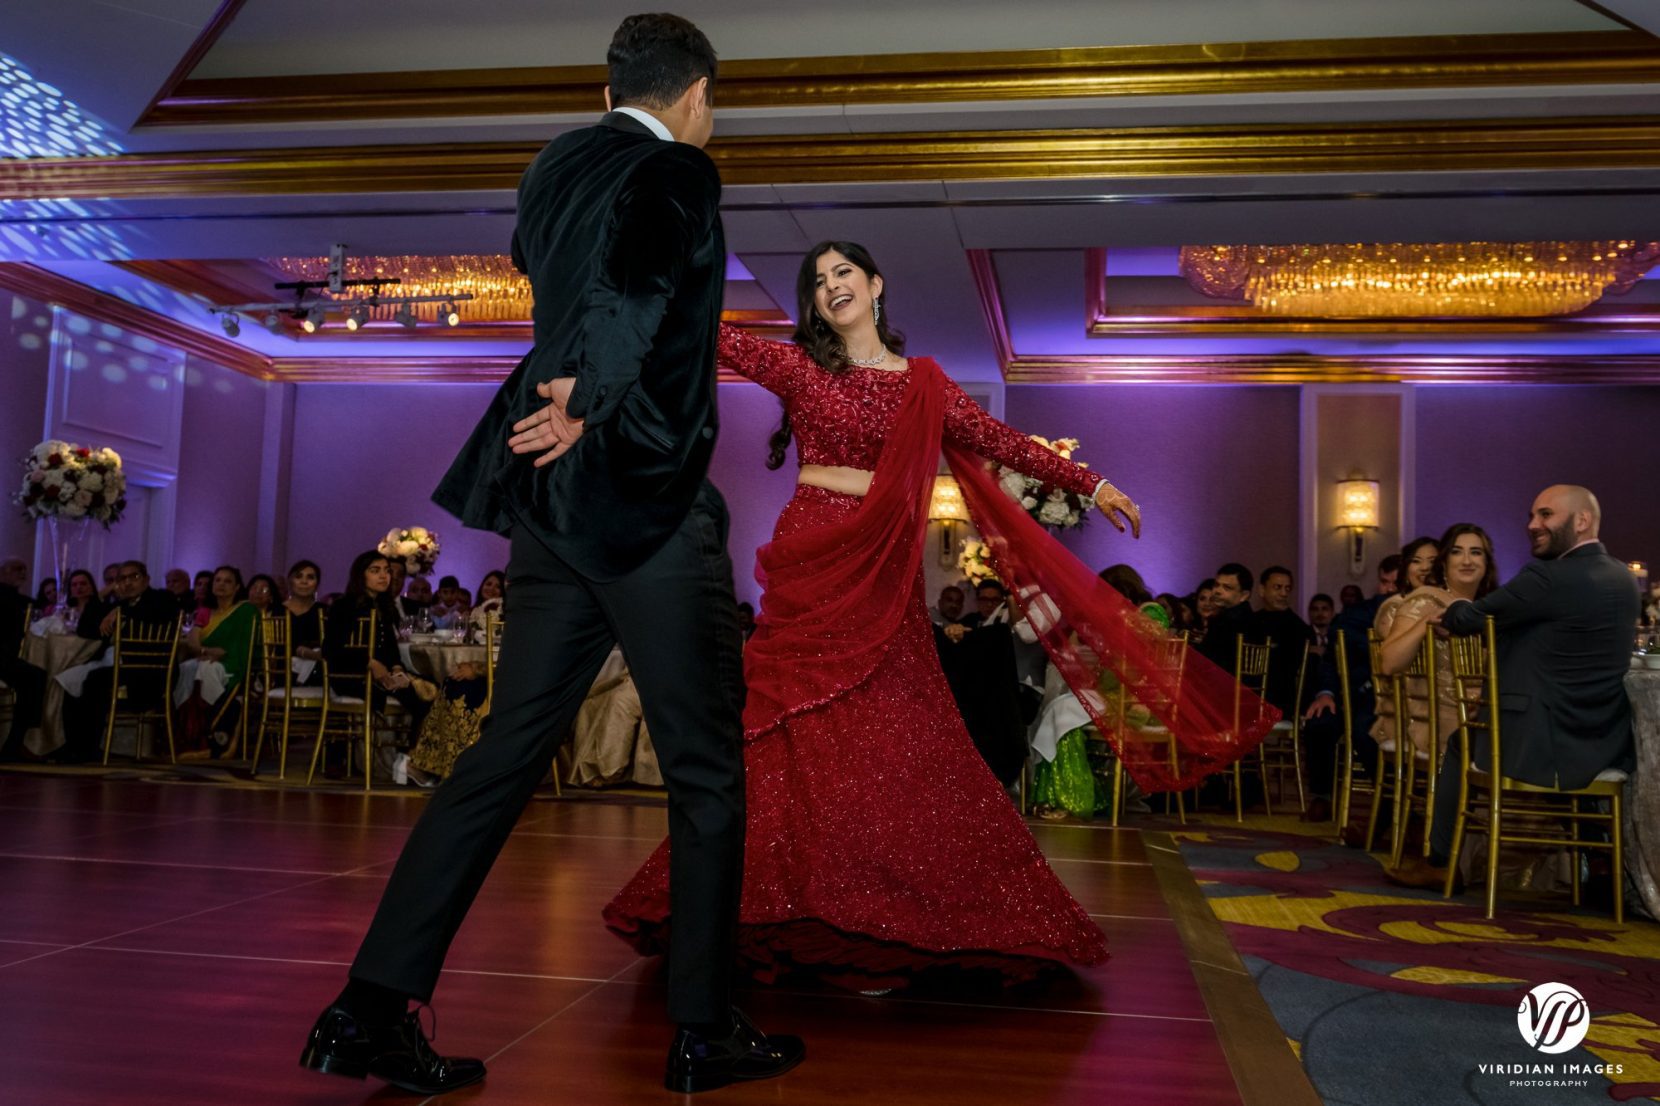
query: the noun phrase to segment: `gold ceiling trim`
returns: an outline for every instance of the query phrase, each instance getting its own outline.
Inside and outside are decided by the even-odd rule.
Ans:
[[[1085,334],[1090,338],[1309,335],[1348,335],[1371,334],[1430,336],[1660,334],[1660,306],[1643,304],[1631,306],[1598,304],[1569,316],[1530,319],[1524,318],[1354,318],[1340,319],[1292,316],[1269,316],[1251,306],[1216,303],[1203,305],[1112,307],[1107,292],[1107,250],[1097,247],[1085,250]]]
[[[1384,88],[1465,88],[1548,85],[1650,83],[1660,79],[1660,48],[1650,36],[1634,31],[1403,37],[1066,48],[1018,51],[911,53],[722,61],[716,99],[720,108],[769,108],[825,104],[946,103],[1097,97],[1335,91]],[[358,120],[591,113],[599,109],[605,66],[586,65],[197,79],[184,80],[145,115],[141,124],[157,126],[295,123],[321,118]]]
[[[1400,383],[1409,384],[1500,384],[1649,385],[1660,383],[1660,355],[1640,355],[1590,357],[1567,355],[1413,355],[1329,357],[1306,355],[1251,355],[1193,356],[1018,356],[1007,368],[1005,379],[1010,384],[1352,384]]]
[[[1660,115],[1615,117],[1337,124],[1294,124],[848,135],[742,136],[718,139],[708,148],[727,184],[755,184],[962,180],[1117,178],[1355,172],[1359,173],[1538,169],[1649,168],[1660,166]],[[539,146],[531,142],[177,152],[86,158],[0,160],[0,200],[212,197],[210,196],[478,191],[512,191]]]

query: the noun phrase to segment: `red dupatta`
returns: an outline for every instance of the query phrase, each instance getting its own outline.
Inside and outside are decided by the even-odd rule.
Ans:
[[[1103,582],[997,486],[987,461],[943,440],[944,374],[930,358],[912,358],[911,375],[864,501],[849,519],[779,538],[758,550],[756,576],[765,591],[757,630],[746,649],[750,679],[745,717],[745,739],[757,740],[795,714],[821,706],[868,679],[885,654],[918,587],[934,476],[942,449],[1003,582],[1017,595],[1051,660],[1138,784],[1152,792],[1190,787],[1254,749],[1279,718],[1277,711],[1244,692],[1235,733],[1235,684],[1231,676],[1190,650],[1180,675],[1163,663],[1160,631],[1121,595]],[[1175,747],[1162,740],[1126,739],[1108,694],[1109,674],[1171,732]]]

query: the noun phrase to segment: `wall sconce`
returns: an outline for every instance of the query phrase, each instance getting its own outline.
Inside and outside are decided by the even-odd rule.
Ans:
[[[1633,561],[1626,564],[1634,576],[1641,599],[1646,603],[1649,589],[1649,570],[1647,564],[1641,561]]]
[[[1366,531],[1378,529],[1380,494],[1378,481],[1362,478],[1352,478],[1338,482],[1339,500],[1337,523],[1339,529],[1348,530],[1351,538],[1350,551],[1350,575],[1356,579],[1362,578],[1365,570],[1364,544]]]
[[[929,511],[929,520],[939,522],[941,526],[940,564],[947,567],[953,563],[953,536],[955,525],[968,522],[970,518],[961,490],[953,476],[946,475],[936,475],[934,482]]]

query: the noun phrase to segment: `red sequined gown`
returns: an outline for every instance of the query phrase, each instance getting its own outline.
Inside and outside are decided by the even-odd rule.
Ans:
[[[1094,964],[1107,958],[1104,936],[1051,870],[1018,813],[976,751],[955,704],[938,659],[919,568],[904,617],[869,678],[756,733],[752,709],[746,716],[747,837],[738,951],[744,967],[762,982],[804,968],[831,982],[861,990],[902,986],[920,971],[943,966],[993,973],[1007,983],[1022,981],[1065,963]],[[781,396],[793,424],[801,463],[874,470],[910,372],[852,367],[840,375],[825,371],[794,346],[760,339],[722,326],[719,363]],[[1100,478],[991,418],[954,384],[947,381],[944,436],[982,455],[1087,496]],[[607,925],[645,955],[664,952],[669,921],[668,846],[666,840],[603,912]],[[844,519],[858,509],[860,498],[801,484],[777,522],[774,539]]]

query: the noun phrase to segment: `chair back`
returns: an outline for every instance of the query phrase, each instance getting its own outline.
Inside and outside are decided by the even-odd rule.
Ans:
[[[292,666],[291,634],[292,628],[291,614],[284,608],[279,615],[263,615],[261,621],[261,645],[259,655],[265,688],[269,691],[281,688],[287,690],[291,686]]]
[[[113,685],[119,698],[123,689],[122,676],[137,672],[157,672],[167,677],[164,686],[164,696],[170,692],[171,674],[177,657],[180,623],[175,619],[162,624],[128,620],[124,612],[118,611],[113,636]]]
[[[1482,631],[1475,635],[1452,637],[1447,642],[1461,729],[1465,738],[1463,747],[1467,758],[1472,747],[1471,734],[1483,729],[1489,733],[1491,764],[1500,765],[1499,694],[1495,623],[1490,615],[1485,620]]]
[[[361,655],[361,678],[364,682],[361,694],[365,704],[372,702],[373,675],[370,668],[377,631],[377,613],[372,608],[370,613],[357,619],[349,638],[340,648],[345,653]],[[331,695],[339,693],[332,681],[329,665],[325,661],[324,668],[325,685]],[[353,663],[354,673],[338,677],[342,680],[355,680],[359,678],[355,672],[360,666]]]
[[[1338,709],[1341,720],[1343,740],[1350,742],[1352,749],[1353,729],[1353,718],[1349,670],[1347,660],[1347,648],[1344,633],[1338,632],[1332,636],[1332,647],[1335,651],[1334,661],[1339,688]]]
[[[22,630],[19,640],[19,656],[22,657],[26,655],[29,634],[33,619],[33,613],[34,607],[32,603],[25,603],[23,611]]]
[[[1266,698],[1270,657],[1274,645],[1271,640],[1261,644],[1248,643],[1242,637],[1237,640],[1233,705],[1233,731],[1236,735],[1243,732],[1245,726],[1259,720],[1269,710]],[[1256,716],[1249,718],[1244,717],[1244,698],[1247,691],[1257,696]]]
[[[1134,701],[1147,708],[1159,724],[1173,729],[1177,725],[1181,695],[1181,690],[1189,646],[1189,634],[1184,631],[1163,636],[1153,647],[1153,670],[1159,674],[1159,679],[1144,682],[1134,697]],[[1131,697],[1127,694],[1119,694],[1118,721],[1120,732],[1124,732],[1127,722],[1126,716]]]
[[[1420,647],[1407,667],[1393,677],[1393,697],[1395,708],[1397,736],[1410,739],[1412,723],[1423,723],[1428,736],[1427,747],[1433,763],[1438,763],[1437,752],[1440,743],[1436,654],[1436,639],[1433,632],[1426,632]]]
[[[487,699],[493,701],[494,684],[504,622],[499,612],[487,612],[485,626],[486,669],[487,685]]]

